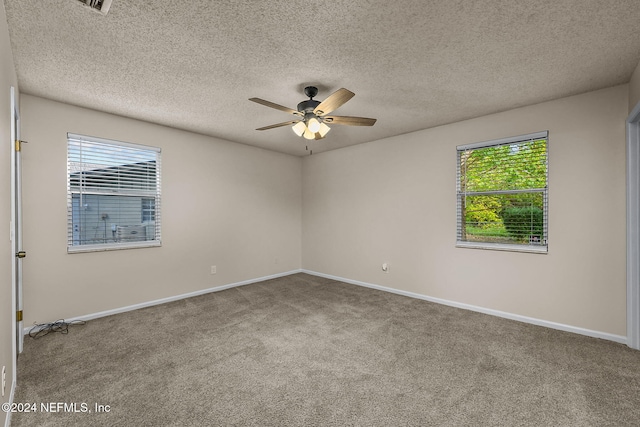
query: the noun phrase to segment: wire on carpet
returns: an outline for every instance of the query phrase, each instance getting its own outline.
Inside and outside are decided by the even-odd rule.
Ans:
[[[87,322],[80,320],[78,320],[67,322],[63,319],[61,319],[51,323],[37,324],[32,328],[30,329],[29,334],[30,337],[35,339],[46,335],[52,332],[58,332],[64,334],[68,334],[69,330],[68,331],[69,326],[76,325],[83,325]]]

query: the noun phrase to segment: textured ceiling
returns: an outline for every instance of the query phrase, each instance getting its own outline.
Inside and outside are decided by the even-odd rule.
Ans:
[[[256,128],[293,119],[292,115],[248,101],[253,96],[293,108],[304,99],[303,88],[311,83],[319,88],[318,101],[344,86],[357,95],[334,113],[339,115],[373,117],[379,119],[373,127],[334,126],[325,139],[311,142],[316,153],[628,82],[640,59],[640,7],[637,0],[440,1],[412,0],[286,0],[168,1],[114,0],[107,17],[92,11],[73,0],[4,0],[20,92],[296,155],[304,155],[306,142],[286,127],[257,132]]]

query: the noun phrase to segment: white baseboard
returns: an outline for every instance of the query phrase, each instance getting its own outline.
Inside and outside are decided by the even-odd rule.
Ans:
[[[10,394],[8,402],[11,405],[14,401],[15,392],[17,383],[15,378],[13,378]],[[12,413],[11,411],[7,411],[6,414],[5,423],[5,427],[10,427],[11,423],[11,419]]]
[[[520,315],[457,302],[428,296],[411,292],[391,288],[373,284],[330,275],[303,269],[302,272],[308,274],[343,282],[401,295],[424,300],[436,303],[491,315],[499,317],[554,329],[607,340],[625,344],[627,343],[627,337],[573,326]]]
[[[392,293],[454,307],[491,315],[508,319],[587,336],[627,344],[627,337],[578,327],[544,320],[472,305],[428,296],[378,285],[303,269],[299,269],[243,281],[160,299],[91,314],[64,319],[68,322],[79,320],[85,321],[170,302],[214,292],[286,276],[302,272],[307,274]],[[23,329],[23,334],[27,335],[33,326]]]
[[[228,289],[277,278],[286,276],[302,272],[302,269],[298,269],[276,274],[224,285],[169,297],[146,302],[123,307],[85,315],[63,319],[67,322],[78,321],[85,321],[117,314],[166,303]],[[23,335],[27,335],[34,326],[23,328]]]

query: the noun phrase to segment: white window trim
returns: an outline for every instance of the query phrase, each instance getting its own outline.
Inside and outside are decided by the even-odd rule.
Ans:
[[[546,254],[548,253],[548,245],[541,245],[537,246],[531,245],[505,244],[482,242],[474,242],[456,241],[456,247],[465,248],[480,249],[504,251]]]
[[[156,240],[152,241],[135,242],[117,243],[107,243],[96,245],[88,245],[68,246],[67,251],[68,253],[91,252],[97,252],[118,250],[153,247],[160,247],[162,245],[160,240]]]
[[[71,254],[75,253],[96,252],[132,249],[140,248],[161,247],[162,245],[161,233],[159,238],[155,240],[142,241],[136,242],[127,242],[92,244],[82,245],[70,245],[67,240],[67,253]],[[161,148],[109,139],[89,136],[72,133],[67,133],[67,141],[70,139],[81,139],[92,142],[115,145],[161,153]],[[158,187],[160,194],[156,199],[156,219],[161,230],[161,213],[159,209],[161,202],[161,161],[158,157],[156,166],[159,172],[158,182]],[[72,207],[70,201],[71,195],[69,171],[67,170],[67,211],[67,217],[71,218],[71,211]],[[70,166],[67,159],[67,168]]]
[[[546,244],[542,245],[529,245],[507,244],[484,242],[476,242],[460,241],[456,239],[456,247],[463,248],[492,250],[544,254],[548,254],[548,237],[547,235]],[[542,131],[533,133],[494,140],[480,142],[457,146],[455,152],[471,149],[475,149],[508,144],[519,142],[526,140],[546,139],[547,149],[547,162],[549,155],[549,131]],[[456,208],[456,224],[459,220],[458,215],[458,208]],[[547,212],[548,210],[548,186],[546,190],[547,198]],[[547,168],[547,184],[549,179],[549,171]],[[546,227],[548,232],[548,214]],[[456,180],[460,179],[457,173]]]

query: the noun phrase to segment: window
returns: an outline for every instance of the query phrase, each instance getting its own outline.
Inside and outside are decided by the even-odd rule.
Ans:
[[[457,246],[547,253],[548,191],[548,131],[533,134],[457,147]]]
[[[68,235],[68,252],[119,249],[137,247],[159,246],[161,242],[160,199],[160,148],[151,147],[73,134],[68,133],[67,187]]]
[[[140,201],[142,202],[141,208],[142,220],[141,218],[142,223],[150,222],[155,221],[155,198],[144,198]]]

